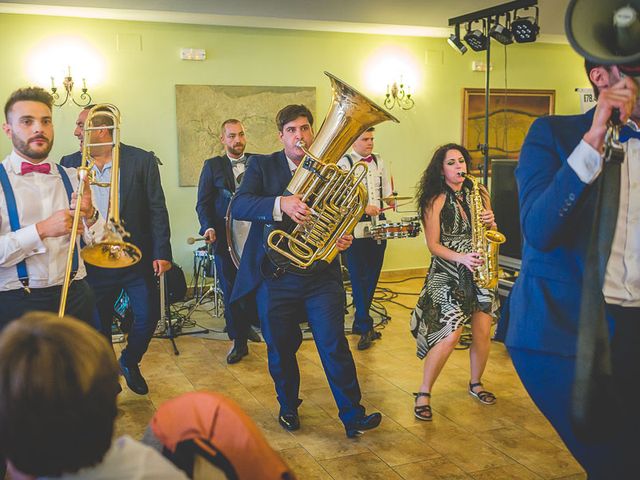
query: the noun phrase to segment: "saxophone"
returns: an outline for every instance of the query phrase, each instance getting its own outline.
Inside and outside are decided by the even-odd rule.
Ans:
[[[493,289],[497,287],[499,278],[498,256],[499,252],[499,245],[506,241],[505,235],[496,230],[489,229],[483,222],[480,215],[484,210],[484,206],[480,192],[478,179],[466,173],[460,173],[460,175],[469,180],[473,185],[470,202],[471,208],[472,250],[480,255],[484,262],[473,271],[474,280],[479,287]]]

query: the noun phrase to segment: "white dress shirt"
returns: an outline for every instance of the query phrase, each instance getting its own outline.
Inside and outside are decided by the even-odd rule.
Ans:
[[[278,196],[275,200],[273,210],[273,217],[274,221],[283,221],[283,214],[280,205],[281,200],[282,196]],[[287,158],[288,165],[292,175],[293,176],[295,172],[298,167],[289,157],[285,157]]]
[[[66,191],[57,168],[49,159],[42,161],[51,165],[50,174],[35,173],[21,174],[21,165],[25,160],[14,151],[2,162],[6,171],[13,189],[21,228],[15,232],[11,232],[8,211],[4,193],[0,186],[0,291],[14,290],[24,287],[18,278],[16,265],[25,259],[31,288],[44,288],[63,284],[66,265],[67,253],[69,245],[69,235],[41,239],[37,232],[36,224],[48,218],[56,211],[70,208]],[[104,221],[101,217],[84,235],[85,241],[89,243],[93,237],[100,239],[103,231]],[[64,167],[75,190],[78,183],[76,169]],[[78,270],[75,279],[85,278],[86,271],[82,260],[79,256]],[[78,240],[75,248],[79,248]]]
[[[610,255],[607,265],[603,290],[606,303],[618,305],[625,307],[640,307],[640,140],[633,138],[623,144],[626,152],[625,159],[621,166],[620,200],[616,226]],[[567,160],[570,166],[584,183],[589,184],[595,180],[602,170],[603,161],[600,153],[582,140]],[[636,130],[635,124],[630,121],[630,126]]]
[[[387,172],[383,160],[379,154],[373,153],[376,159],[367,163],[368,168],[365,180],[365,184],[368,194],[368,205],[373,205],[379,208],[383,208],[384,204],[381,198],[391,196],[393,192],[391,184],[390,177]],[[371,221],[361,221],[355,226],[353,234],[355,238],[365,238],[370,236],[369,231],[370,227],[378,221],[378,216],[374,216]],[[336,164],[344,170],[350,170],[352,166],[348,159],[345,155]],[[364,158],[353,150],[350,154],[353,165]]]

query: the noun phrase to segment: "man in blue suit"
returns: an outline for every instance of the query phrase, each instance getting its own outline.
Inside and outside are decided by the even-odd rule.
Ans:
[[[196,208],[200,224],[200,235],[204,236],[208,244],[215,246],[215,260],[219,281],[223,292],[225,324],[228,336],[234,343],[226,359],[228,364],[236,363],[249,353],[247,343],[249,337],[256,342],[260,340],[250,325],[258,320],[254,295],[248,295],[240,302],[230,303],[231,295],[237,272],[230,253],[226,233],[226,216],[230,199],[235,192],[245,171],[247,160],[252,154],[245,154],[246,141],[244,128],[241,122],[235,119],[227,119],[222,123],[220,140],[225,149],[225,154],[208,159],[204,163],[198,186],[198,198]],[[241,243],[246,240],[250,226],[250,222],[234,221],[233,233]]]
[[[257,303],[262,332],[268,347],[268,363],[280,406],[279,423],[286,429],[292,431],[300,428],[298,413],[300,376],[296,356],[302,337],[299,323],[301,316],[306,315],[331,389],[348,437],[354,437],[369,429],[377,427],[381,420],[380,412],[365,416],[365,408],[360,404],[361,396],[354,363],[344,332],[344,292],[338,260],[333,261],[326,269],[305,276],[284,272],[272,265],[265,252],[262,233],[266,224],[280,224],[285,215],[298,224],[304,223],[311,215],[310,209],[301,199],[301,195],[283,195],[294,173],[306,155],[297,143],[302,140],[308,147],[313,141],[313,115],[304,105],[288,105],[278,112],[276,121],[284,150],[268,155],[259,155],[252,157],[232,205],[233,218],[252,222],[233,292],[232,302],[257,289]],[[352,243],[352,235],[345,235],[337,241],[338,250],[345,250]]]
[[[154,154],[132,146],[120,144],[120,215],[126,230],[132,235],[125,240],[137,246],[142,251],[142,260],[135,265],[120,269],[109,269],[87,265],[87,279],[96,294],[96,308],[95,319],[97,328],[111,342],[111,327],[115,300],[123,288],[128,294],[134,317],[126,347],[122,352],[119,362],[129,388],[136,393],[142,395],[148,393],[148,386],[139,369],[139,365],[153,335],[160,316],[159,294],[155,277],[171,268],[171,252],[169,219],[159,173],[158,161]],[[111,182],[112,129],[105,128],[92,131],[91,144],[103,143],[108,145],[92,147],[91,154],[95,163],[93,170],[98,181]],[[103,217],[108,218],[110,188],[92,186],[94,201]],[[84,140],[84,124],[91,106],[87,106],[79,113],[74,134],[79,140],[81,148]],[[61,164],[68,167],[78,167],[81,162],[81,151],[62,157]],[[94,120],[94,126],[110,126],[114,123],[110,117],[97,115]]]
[[[599,98],[596,108],[582,115],[542,117],[534,122],[524,142],[516,174],[519,192],[522,231],[524,238],[522,269],[510,296],[509,324],[506,341],[517,372],[535,403],[550,421],[572,453],[592,478],[628,478],[637,471],[637,429],[633,441],[625,434],[638,427],[637,400],[639,394],[640,364],[640,265],[637,258],[640,247],[640,185],[637,180],[640,167],[640,140],[633,138],[626,143],[626,157],[621,170],[620,206],[603,289],[607,316],[613,331],[611,343],[614,385],[623,400],[622,409],[631,415],[622,421],[612,420],[613,437],[591,444],[576,438],[571,425],[571,399],[576,363],[576,346],[587,246],[591,232],[597,192],[592,186],[603,168],[602,151],[608,121],[614,108],[619,108],[621,119],[636,133],[640,119],[640,106],[637,101],[637,88],[633,79],[620,73],[621,67],[605,67],[586,63],[586,70]],[[604,402],[600,409],[602,416],[615,407]],[[635,470],[628,470],[634,457]]]

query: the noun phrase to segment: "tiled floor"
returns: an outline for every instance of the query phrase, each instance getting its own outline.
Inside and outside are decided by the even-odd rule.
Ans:
[[[408,330],[408,310],[392,303],[385,304],[393,320],[382,331],[384,336],[367,351],[356,350],[357,336],[349,336],[367,411],[381,411],[384,417],[381,426],[354,440],[346,438],[313,342],[305,341],[300,349],[298,358],[302,374],[300,415],[302,428],[294,433],[285,432],[277,422],[278,408],[271,379],[268,373],[265,343],[250,344],[250,355],[236,365],[228,366],[224,361],[231,342],[186,336],[176,339],[181,355],[174,357],[169,340],[154,340],[142,363],[142,370],[149,383],[150,393],[146,396],[135,395],[126,388],[120,396],[117,434],[127,433],[139,439],[158,405],[165,400],[195,389],[210,389],[224,394],[238,402],[261,428],[271,445],[281,453],[300,479],[499,479],[583,479],[585,475],[546,420],[535,408],[518,379],[503,344],[494,343],[484,382],[499,397],[495,406],[482,405],[467,393],[468,371],[468,351],[456,351],[451,357],[433,391],[433,422],[420,422],[412,416],[413,393],[420,383],[422,363],[415,355],[415,342]],[[412,280],[407,282],[383,285],[399,292],[418,293],[423,280]],[[416,301],[417,296],[401,295],[394,300],[410,305]]]

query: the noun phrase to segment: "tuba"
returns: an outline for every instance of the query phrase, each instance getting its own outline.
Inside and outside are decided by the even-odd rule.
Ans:
[[[104,187],[110,187],[109,214],[102,239],[98,243],[93,242],[81,251],[82,258],[87,263],[104,268],[120,268],[136,264],[141,258],[141,251],[134,245],[123,240],[130,234],[124,230],[119,215],[119,157],[120,135],[120,113],[116,106],[109,104],[98,104],[90,109],[85,122],[83,141],[81,166],[77,169],[79,182],[77,190],[77,208],[75,209],[67,258],[65,275],[59,307],[58,316],[63,318],[65,310],[68,291],[72,278],[72,265],[80,216],[80,205],[84,194],[85,184],[85,179],[89,177],[89,183]],[[91,147],[108,146],[112,146],[112,166],[110,183],[105,184],[96,182],[92,174],[92,168],[95,162],[91,158]],[[91,132],[102,129],[112,130],[112,141],[107,143],[91,143]],[[96,125],[96,118],[101,118],[101,125]]]
[[[470,198],[471,210],[471,217],[470,221],[472,229],[472,251],[477,252],[485,262],[473,271],[474,280],[479,287],[493,289],[497,286],[499,278],[499,268],[498,263],[499,245],[506,241],[505,235],[496,230],[488,229],[482,220],[480,216],[484,209],[484,205],[481,196],[478,179],[466,173],[459,174],[472,183],[471,200]]]
[[[330,264],[338,253],[336,242],[340,237],[351,232],[362,215],[367,203],[367,191],[362,182],[367,173],[367,163],[358,161],[348,172],[335,165],[355,140],[368,128],[389,119],[399,124],[397,119],[353,88],[326,71],[325,73],[331,80],[333,95],[330,109],[312,144],[308,147],[301,142],[297,145],[303,149],[306,155],[295,173],[283,195],[300,194],[311,210],[311,217],[305,224],[296,224],[287,217],[275,229],[274,225],[265,225],[266,249],[267,255],[274,265],[283,270],[299,274],[309,274]]]

